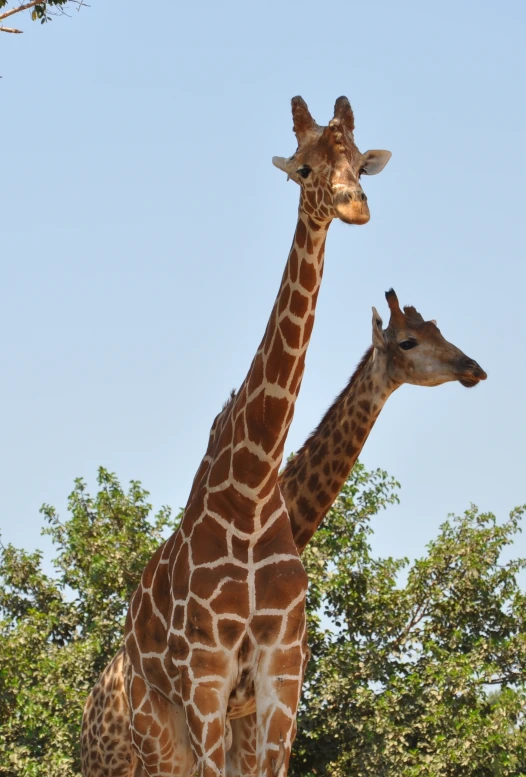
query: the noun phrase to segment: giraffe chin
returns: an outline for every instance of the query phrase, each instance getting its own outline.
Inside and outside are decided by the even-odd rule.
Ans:
[[[466,378],[462,379],[459,379],[459,381],[464,387],[468,388],[472,388],[476,386],[480,381],[479,379],[473,378]]]

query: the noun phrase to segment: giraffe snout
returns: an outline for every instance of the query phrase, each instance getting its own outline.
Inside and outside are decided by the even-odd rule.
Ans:
[[[487,374],[476,361],[466,356],[461,359],[460,367],[462,374],[462,378],[460,378],[460,383],[466,387],[472,387],[480,381],[487,379]]]
[[[364,224],[368,222],[370,218],[369,208],[367,202],[367,197],[361,188],[349,188],[338,193],[335,198],[335,207],[339,218],[346,223],[355,224]]]

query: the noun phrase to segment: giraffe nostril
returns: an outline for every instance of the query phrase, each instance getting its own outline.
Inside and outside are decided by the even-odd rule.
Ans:
[[[484,380],[488,377],[486,373],[475,360],[465,357],[463,361],[463,367],[466,371],[471,373],[476,378],[480,380]]]
[[[365,224],[369,219],[369,211],[367,202],[367,198],[359,188],[345,188],[345,190],[341,190],[334,195],[334,203],[338,217],[346,223],[357,224]]]
[[[366,194],[362,191],[358,190],[348,190],[347,193],[347,199],[350,201],[357,201],[366,202],[367,198]]]
[[[462,367],[467,370],[474,370],[478,365],[473,360],[468,357],[464,357],[462,361]]]

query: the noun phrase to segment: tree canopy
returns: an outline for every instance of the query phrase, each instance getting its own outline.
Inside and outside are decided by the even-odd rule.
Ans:
[[[526,597],[517,580],[525,560],[502,561],[519,528],[523,508],[516,509],[504,523],[472,507],[461,516],[449,518],[420,560],[376,558],[371,549],[372,520],[378,511],[397,499],[398,484],[383,471],[368,472],[358,463],[323,525],[303,556],[310,580],[308,610],[311,651],[290,772],[293,776],[330,775],[468,777],[526,775],[526,727],[524,716],[526,697]],[[0,774],[33,777],[72,777],[80,774],[78,737],[83,703],[97,676],[119,647],[127,604],[145,563],[164,536],[175,529],[179,520],[165,507],[153,517],[148,492],[134,480],[125,491],[114,474],[99,469],[97,494],[91,496],[83,479],[77,480],[69,500],[68,515],[63,521],[52,506],[44,505],[41,512],[56,552],[53,576],[43,573],[41,553],[2,546],[0,557]]]
[[[163,508],[152,520],[148,494],[137,481],[124,492],[115,476],[101,468],[98,474],[99,491],[92,498],[83,480],[77,480],[68,502],[69,516],[63,523],[53,507],[45,504],[41,509],[47,525],[43,532],[50,535],[57,552],[54,562],[56,574],[53,578],[43,573],[41,552],[30,553],[10,546],[2,548],[0,559],[0,763],[0,774],[51,777],[61,777],[80,774],[79,735],[82,708],[87,695],[103,668],[119,647],[128,602],[144,566],[162,539],[164,530],[176,528],[169,509]]]
[[[294,775],[320,774],[368,776],[377,775],[456,777],[526,774],[526,596],[519,586],[518,575],[526,566],[525,559],[502,562],[503,552],[516,536],[524,508],[516,508],[501,525],[491,513],[481,513],[473,505],[461,516],[451,517],[441,526],[439,536],[427,546],[427,555],[410,564],[407,559],[374,558],[369,542],[371,516],[378,510],[378,491],[387,485],[384,473],[371,476],[360,467],[351,477],[304,557],[310,581],[309,598],[311,660],[309,664],[292,767]]]

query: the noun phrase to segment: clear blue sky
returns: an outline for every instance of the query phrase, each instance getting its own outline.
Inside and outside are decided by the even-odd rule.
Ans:
[[[346,382],[371,339],[371,305],[388,320],[384,291],[393,285],[403,303],[415,305],[426,318],[436,318],[443,334],[488,370],[489,380],[470,392],[456,383],[433,389],[403,386],[388,402],[361,456],[367,467],[382,466],[402,482],[401,504],[374,520],[377,553],[418,556],[450,511],[462,511],[472,502],[504,519],[512,507],[526,500],[523,443],[524,434],[525,158],[526,5],[522,2],[383,2],[324,4],[310,0],[260,3],[225,2],[131,4],[93,0],[91,7],[42,27],[21,18],[24,36],[2,35],[0,60],[2,120],[2,365],[1,528],[4,542],[49,549],[37,508],[46,501],[63,512],[75,477],[84,476],[93,487],[99,464],[116,472],[122,481],[141,479],[156,505],[183,506],[212,421],[231,388],[240,385],[267,322],[295,227],[299,189],[271,164],[271,157],[294,152],[289,98],[301,93],[319,124],[330,119],[335,97],[346,93],[354,107],[359,148],[390,148],[394,157],[381,175],[364,181],[372,218],[366,227],[332,226],[327,247],[326,268],[306,373],[286,451],[296,450]],[[526,554],[525,537],[517,541],[513,554]]]

